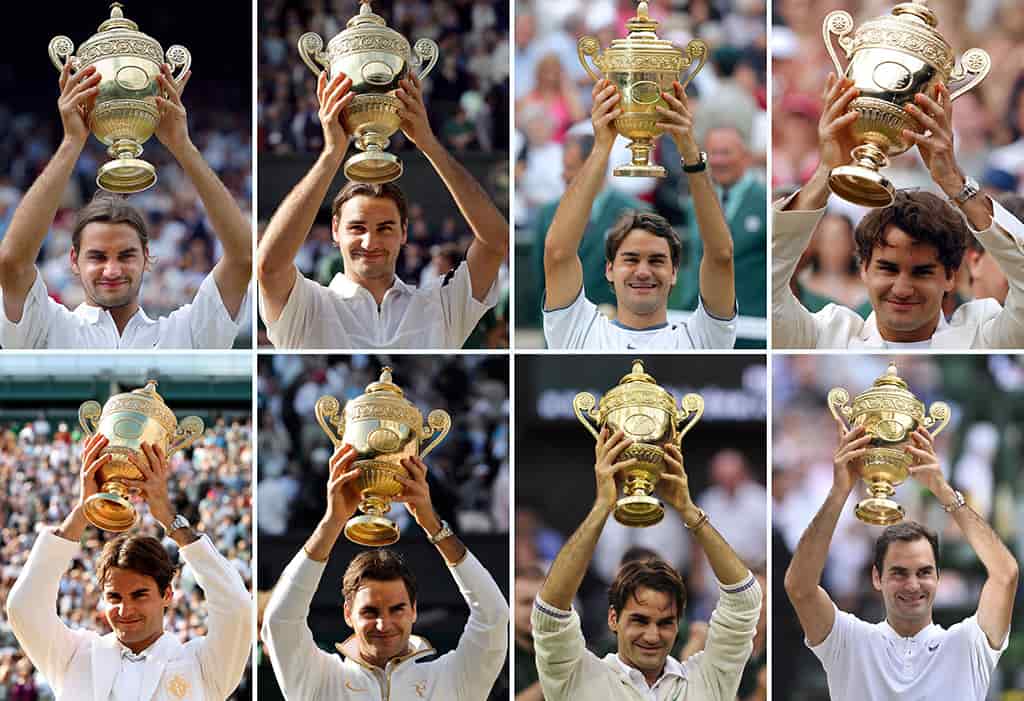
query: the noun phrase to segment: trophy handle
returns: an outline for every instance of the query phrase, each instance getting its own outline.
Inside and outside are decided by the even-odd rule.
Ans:
[[[923,422],[925,427],[929,429],[933,437],[943,430],[948,424],[951,417],[951,410],[948,404],[944,402],[934,402],[929,408],[928,413]],[[934,424],[940,424],[933,430],[930,429]]]
[[[681,448],[682,439],[702,417],[704,410],[704,400],[700,395],[693,393],[684,395],[680,403],[680,407],[676,413],[676,424],[681,427],[676,438],[676,445]],[[684,425],[683,424],[689,417],[689,422]]]
[[[194,416],[187,416],[178,422],[178,426],[168,447],[166,457],[169,457],[175,453],[189,446],[202,436],[205,428],[204,422],[198,417]]]
[[[299,53],[302,60],[317,77],[323,71],[328,69],[329,65],[326,54],[323,50],[323,40],[316,32],[308,32],[299,37],[297,44]]]
[[[829,13],[824,19],[822,29],[824,43],[837,71],[837,77],[844,75],[845,71],[840,62],[831,39],[831,35],[836,35],[839,45],[843,50],[848,60],[852,54],[852,38],[847,35],[853,30],[853,18],[847,11],[839,10]]]
[[[600,45],[599,40],[595,37],[589,35],[580,38],[577,44],[578,57],[582,65],[588,74],[595,83],[600,80],[599,76],[593,71],[585,56],[591,56],[595,66],[600,67],[597,63],[600,53]]]
[[[318,423],[336,448],[342,445],[345,425],[344,415],[340,410],[340,404],[336,398],[328,394],[319,398],[315,406],[315,413]]]
[[[991,59],[988,53],[982,49],[972,48],[963,54],[959,63],[954,69],[950,76],[950,82],[967,81],[952,92],[949,99],[954,100],[980,83],[987,75],[991,68]]]
[[[172,78],[180,87],[180,83],[183,77],[190,67],[192,58],[188,49],[180,45],[172,45],[167,49],[165,54],[167,61],[171,66],[172,73]],[[177,75],[173,75],[174,70],[177,69]]]
[[[437,434],[421,451],[420,457],[425,458],[436,446],[442,442],[450,430],[451,424],[451,417],[446,411],[439,409],[434,409],[428,416],[427,423],[422,430],[423,440],[425,440],[435,433]]]
[[[692,65],[694,60],[699,60],[696,68],[689,73],[685,79],[680,80],[681,85],[684,90],[705,65],[708,55],[708,49],[707,45],[703,40],[695,39],[688,42],[685,52],[687,58],[683,70]]]
[[[848,432],[851,428],[848,422],[852,414],[852,407],[848,406],[850,399],[848,391],[843,388],[832,388],[827,395],[827,401],[829,409],[836,421]]]
[[[596,405],[596,401],[593,395],[587,392],[581,392],[576,395],[573,400],[573,408],[576,415],[579,420],[594,437],[595,439],[599,439],[599,432],[587,417],[589,416],[592,421],[594,419],[593,410]]]
[[[425,60],[426,64],[417,75],[417,79],[421,81],[432,71],[438,59],[439,53],[439,48],[436,42],[431,39],[425,38],[421,38],[414,43],[413,50],[413,54],[419,58],[419,65],[422,66]]]
[[[52,62],[58,71],[62,71],[66,62],[70,62],[73,70],[77,69],[78,58],[73,55],[75,46],[72,40],[66,36],[60,35],[51,39],[48,48],[48,53]]]
[[[98,402],[90,400],[81,405],[78,412],[79,422],[86,436],[90,437],[98,432],[98,427],[99,421],[102,411],[102,407]]]

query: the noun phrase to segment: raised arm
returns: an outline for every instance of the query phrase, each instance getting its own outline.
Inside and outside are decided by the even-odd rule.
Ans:
[[[401,88],[395,92],[404,107],[399,113],[402,131],[427,157],[451,194],[475,238],[466,254],[472,282],[473,296],[477,301],[484,301],[508,255],[509,247],[509,227],[507,219],[501,214],[490,197],[479,183],[443,146],[430,128],[419,79],[413,75],[400,81]]]
[[[63,139],[56,152],[20,202],[0,243],[0,286],[3,292],[4,311],[9,320],[16,323],[21,320],[25,300],[35,280],[35,261],[54,218],[77,161],[89,137],[88,117],[99,91],[100,76],[93,65],[72,75],[70,65],[66,63],[60,75],[58,107],[64,131]]]
[[[958,506],[955,491],[945,479],[933,446],[932,437],[924,427],[920,427],[911,435],[912,443],[907,449],[918,462],[909,468],[911,476],[932,492],[941,505],[952,508],[952,516],[985,568],[987,576],[981,592],[977,613],[978,623],[993,649],[1000,649],[1009,631],[1020,567],[1010,551],[984,519],[967,505]]]
[[[858,479],[857,462],[866,452],[872,438],[860,426],[848,431],[840,425],[841,439],[834,458],[833,485],[824,503],[801,537],[785,575],[784,585],[788,596],[793,604],[808,642],[813,646],[820,644],[830,633],[835,620],[835,605],[820,584],[830,545],[841,512]]]
[[[546,236],[544,247],[545,299],[543,308],[550,310],[562,308],[571,304],[580,292],[583,282],[582,265],[578,253],[594,201],[601,190],[605,179],[610,154],[616,135],[612,122],[621,114],[621,109],[617,107],[620,97],[614,85],[606,79],[601,79],[593,88],[593,107],[591,115],[595,139],[591,152],[563,195]]]
[[[707,311],[719,318],[732,318],[735,312],[735,291],[733,241],[707,168],[699,172],[686,174],[696,216],[696,223],[704,248],[699,270],[699,282],[700,294]],[[700,150],[693,135],[693,118],[683,86],[677,80],[673,84],[673,93],[663,92],[663,97],[670,108],[658,106],[662,121],[658,123],[672,138],[685,164],[694,165],[700,161]]]
[[[290,295],[295,282],[296,270],[294,260],[314,223],[318,211],[344,157],[348,142],[348,136],[341,119],[341,112],[354,98],[350,91],[352,81],[340,72],[329,83],[325,72],[319,76],[317,94],[320,105],[319,118],[324,131],[324,148],[314,165],[284,200],[269,221],[257,249],[257,273],[265,322],[272,323],[278,319]]]
[[[241,212],[237,202],[191,141],[188,131],[187,113],[180,97],[192,73],[188,71],[179,83],[173,80],[169,64],[164,63],[158,78],[161,87],[168,97],[157,96],[157,104],[162,116],[155,134],[178,162],[186,176],[194,185],[215,232],[223,247],[223,256],[215,265],[213,273],[223,304],[232,318],[236,317],[242,304],[252,273],[252,237],[250,220]]]

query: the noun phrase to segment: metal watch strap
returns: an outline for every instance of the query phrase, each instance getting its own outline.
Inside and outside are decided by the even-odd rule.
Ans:
[[[707,169],[708,161],[708,156],[706,152],[702,151],[699,154],[699,158],[697,163],[690,165],[685,162],[685,158],[681,158],[682,170],[686,173],[696,173],[705,171]]]
[[[430,544],[435,545],[445,539],[454,535],[454,533],[447,522],[441,519],[441,529],[435,534],[427,538]]]
[[[182,514],[177,514],[174,518],[169,526],[165,526],[166,533],[169,534],[180,529],[191,529],[191,524]]]
[[[957,205],[961,205],[981,192],[981,188],[978,182],[970,176],[965,176],[963,186],[959,193],[949,200]]]
[[[942,505],[943,510],[948,513],[952,513],[959,510],[965,506],[966,506],[966,500],[963,494],[958,490],[954,490],[954,500],[949,504]]]

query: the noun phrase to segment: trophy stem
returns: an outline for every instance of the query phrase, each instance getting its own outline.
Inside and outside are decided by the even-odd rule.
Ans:
[[[130,194],[142,191],[154,185],[157,178],[155,169],[153,165],[139,158],[143,151],[142,145],[130,139],[118,139],[112,143],[108,149],[108,154],[115,159],[99,167],[96,181],[98,186],[107,191],[120,194]]]
[[[869,496],[857,503],[855,510],[855,514],[859,520],[871,525],[888,526],[903,520],[905,512],[902,506],[890,498],[895,494],[895,489],[890,483],[882,481],[868,482],[867,489]]]
[[[895,194],[895,188],[887,178],[879,171],[888,165],[888,158],[884,150],[876,144],[869,142],[856,146],[851,153],[855,163],[834,168],[829,175],[829,187],[836,194],[846,200],[866,207],[884,207],[892,204]]]
[[[112,532],[125,532],[135,524],[137,515],[134,507],[128,498],[128,488],[121,482],[113,480],[108,480],[102,484],[101,491],[87,499],[84,505],[84,514],[89,522],[98,528]]]
[[[640,177],[666,177],[667,173],[666,169],[659,165],[649,162],[654,148],[654,141],[649,137],[637,137],[632,140],[628,147],[631,152],[631,163],[616,167],[613,172],[615,176]]]
[[[384,516],[390,508],[390,504],[386,501],[377,497],[366,495],[358,507],[364,514],[352,518],[345,524],[344,533],[349,540],[360,545],[371,547],[380,547],[390,545],[399,540],[400,532],[396,524]]]

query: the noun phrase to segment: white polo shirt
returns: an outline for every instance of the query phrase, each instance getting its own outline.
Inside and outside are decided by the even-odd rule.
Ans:
[[[987,695],[992,672],[1008,642],[1008,633],[999,650],[992,650],[974,615],[946,629],[936,624],[929,625],[913,637],[901,637],[886,621],[871,624],[837,608],[834,626],[824,641],[811,649],[821,662],[826,672],[831,701],[932,701],[936,699],[963,701],[984,701]]]
[[[305,277],[296,268],[296,280],[279,318],[272,323],[267,321],[260,295],[260,313],[267,326],[269,340],[277,348],[328,349],[357,348],[421,349],[436,348],[461,348],[482,316],[498,299],[497,276],[482,303],[474,298],[469,266],[464,260],[457,268],[426,286],[417,288],[406,284],[397,277],[379,305],[369,291],[339,272],[327,288]]]
[[[205,277],[192,301],[164,317],[153,320],[140,307],[120,334],[110,313],[102,308],[82,303],[73,312],[49,296],[38,267],[35,279],[24,303],[21,320],[15,324],[7,318],[0,290],[0,347],[7,349],[226,349],[231,348],[239,329],[239,322],[232,318],[225,306],[212,273]]]
[[[544,333],[548,348],[556,349],[574,349],[615,351],[644,350],[730,349],[734,347],[737,333],[736,314],[730,319],[719,319],[706,311],[701,300],[692,316],[686,322],[668,323],[644,329],[632,329],[605,317],[594,303],[586,298],[583,287],[570,306],[543,312]]]

